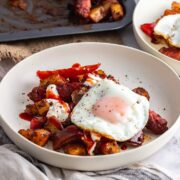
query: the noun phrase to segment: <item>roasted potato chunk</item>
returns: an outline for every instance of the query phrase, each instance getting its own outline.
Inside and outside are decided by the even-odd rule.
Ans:
[[[115,21],[120,19],[120,18],[124,16],[124,13],[122,5],[119,3],[112,3],[111,6],[111,11],[112,17]]]
[[[20,134],[29,140],[40,146],[45,146],[46,142],[47,143],[50,136],[50,132],[44,129],[35,129],[37,130],[28,129],[26,130],[22,129],[18,131]]]
[[[35,103],[35,105],[37,109],[39,115],[45,115],[43,114],[47,113],[47,111],[48,111],[50,106],[48,102],[44,99],[40,101]]]
[[[92,21],[96,23],[101,21],[101,20],[105,18],[106,14],[105,10],[103,6],[99,6],[94,8],[90,11],[89,17]]]
[[[178,13],[180,13],[180,3],[175,1],[172,3],[171,9],[172,7],[172,11],[173,10]]]
[[[48,141],[48,140],[50,136],[50,132],[44,129],[36,129],[38,130],[34,130],[34,133],[32,137],[32,142],[33,142],[38,145],[41,146],[45,146]]]
[[[110,140],[105,140],[100,141],[97,145],[95,150],[95,154],[101,154],[105,155],[110,154],[118,153],[120,152],[120,148],[116,141]]]
[[[60,85],[64,84],[66,82],[65,78],[59,75],[59,74],[56,74],[52,75],[49,77],[40,81],[40,85],[43,86],[47,86],[51,84]]]
[[[148,91],[141,87],[140,87],[133,89],[134,92],[138,94],[147,98],[149,102],[150,99],[150,96],[148,92]]]
[[[39,86],[32,89],[32,90],[28,95],[28,96],[33,102],[37,102],[43,99],[44,98],[46,98],[46,87],[42,86]]]
[[[31,115],[37,115],[38,113],[38,111],[35,105],[36,104],[30,104],[26,106],[25,113],[27,113]]]
[[[115,3],[115,4],[117,3],[119,4],[117,0],[105,0],[103,1],[102,1],[101,5],[98,6],[92,9],[91,10],[89,16],[89,17],[93,22],[97,23],[104,19],[110,12],[111,6],[111,5]]]
[[[86,149],[84,145],[79,143],[72,143],[74,144],[69,144],[65,146],[64,145],[64,149],[63,147],[65,153],[67,154],[74,155],[83,156],[87,154],[86,151]]]
[[[33,136],[34,132],[32,129],[26,129],[28,130],[22,129],[21,129],[17,132],[29,140],[31,140]]]

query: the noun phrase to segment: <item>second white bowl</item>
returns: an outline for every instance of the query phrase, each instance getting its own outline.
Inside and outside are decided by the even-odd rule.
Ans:
[[[145,23],[149,23],[153,22],[163,15],[162,14],[165,10],[170,8],[172,3],[174,0],[165,0],[167,1],[161,0],[150,0],[152,1],[146,0],[140,0],[135,9],[133,17],[133,21],[134,33],[137,41],[141,49],[142,49],[158,57],[168,64],[173,68],[174,68],[176,72],[180,75],[180,61],[176,60],[165,55],[159,52],[159,49],[164,46],[161,44],[155,44],[151,43],[151,39],[146,35],[144,34],[140,28],[141,25]],[[178,2],[180,2],[180,0],[176,0]]]

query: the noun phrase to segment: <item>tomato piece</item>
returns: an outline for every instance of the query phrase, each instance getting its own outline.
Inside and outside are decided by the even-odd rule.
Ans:
[[[152,37],[154,33],[154,28],[156,24],[157,23],[148,23],[141,25],[141,30],[147,35],[152,38]]]
[[[27,121],[31,121],[33,118],[34,117],[30,114],[26,113],[20,113],[19,116],[20,118]]]
[[[37,75],[41,80],[47,78],[52,75],[57,74],[58,74],[64,77],[65,78],[75,78],[79,75],[81,75],[94,72],[96,70],[99,68],[100,64],[99,63],[97,64],[84,66],[80,66],[76,64],[74,65],[70,68],[66,69],[62,69],[51,71],[37,71]]]
[[[30,124],[30,129],[36,129],[43,128],[41,127],[45,124],[46,120],[45,118],[34,117],[31,121]]]

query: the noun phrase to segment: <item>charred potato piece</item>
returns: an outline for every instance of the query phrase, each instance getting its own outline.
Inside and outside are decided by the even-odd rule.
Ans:
[[[95,149],[95,153],[97,154],[101,154],[105,155],[110,154],[118,153],[120,152],[120,148],[116,141],[110,140],[106,141],[103,141],[99,143],[96,147],[98,149]]]
[[[147,98],[149,102],[150,99],[150,96],[148,92],[148,91],[141,87],[140,87],[133,89],[134,92],[138,94]]]
[[[65,146],[64,147],[63,149],[66,154],[75,155],[81,156],[85,156],[87,153],[86,154],[86,149],[84,145],[79,143],[72,143],[74,144],[69,144]]]
[[[39,115],[45,115],[43,114],[47,113],[47,111],[48,111],[50,106],[48,102],[44,99],[40,101],[35,103],[35,105],[37,109]]]
[[[106,17],[107,13],[106,14],[105,10],[103,6],[99,6],[94,8],[90,11],[89,18],[95,23],[99,22]]]
[[[111,12],[113,20],[115,20],[115,21],[120,19],[120,18],[124,16],[124,13],[122,5],[119,3],[112,3],[111,6]]]
[[[177,14],[177,12],[173,10],[168,9],[166,10],[165,11],[163,15],[164,16]]]
[[[44,129],[36,129],[38,130],[34,130],[34,133],[31,140],[36,144],[40,146],[45,146],[48,141],[50,136],[50,132]]]
[[[64,84],[66,82],[65,78],[59,75],[59,74],[56,74],[52,75],[49,77],[40,81],[40,85],[43,86],[47,86],[51,84],[60,85]]]
[[[97,23],[104,19],[109,13],[111,8],[111,6],[113,3],[117,3],[119,1],[115,0],[105,0],[103,1],[102,2],[100,6],[99,4],[99,6],[92,9],[91,10],[89,16],[89,17],[93,22]]]
[[[26,106],[25,113],[27,113],[31,115],[37,115],[38,113],[38,111],[35,105],[36,104],[30,104]]]
[[[46,87],[44,86],[37,86],[39,87],[34,87],[30,93],[28,93],[28,96],[32,101],[37,102],[43,99],[44,98],[46,98]]]
[[[180,13],[180,3],[174,1],[172,4],[172,8],[171,6],[172,10],[173,10],[178,13]]]
[[[50,132],[44,129],[39,129],[35,130],[29,129],[26,130],[22,129],[18,131],[19,133],[20,134],[29,140],[40,146],[44,146],[47,143],[50,136]]]
[[[26,129],[28,130],[22,129],[21,129],[17,132],[29,140],[31,140],[33,136],[34,132],[32,129]]]

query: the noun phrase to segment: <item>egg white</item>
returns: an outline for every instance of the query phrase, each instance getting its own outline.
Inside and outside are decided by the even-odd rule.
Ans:
[[[147,122],[149,114],[149,102],[146,98],[135,93],[128,88],[122,85],[117,84],[111,80],[105,79],[99,82],[87,92],[73,110],[71,117],[71,121],[75,124],[81,128],[89,131],[98,133],[108,138],[121,142],[125,141],[131,138],[144,128]],[[92,113],[93,105],[100,99],[105,96],[110,97],[114,96],[119,97],[128,104],[129,109],[124,118],[124,120],[119,122],[115,124],[107,121],[101,118],[96,116]]]
[[[180,14],[173,14],[175,15],[170,15],[162,17],[157,23],[154,29],[154,33],[161,36],[168,41],[168,43],[172,45],[173,46],[180,48]]]

